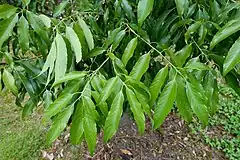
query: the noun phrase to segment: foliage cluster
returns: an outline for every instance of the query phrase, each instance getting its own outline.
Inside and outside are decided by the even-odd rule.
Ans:
[[[45,122],[51,119],[53,123],[47,135],[47,141],[50,145],[60,134],[68,124],[71,124],[71,142],[76,144],[85,139],[88,145],[90,153],[93,154],[96,144],[97,133],[103,128],[105,143],[116,133],[123,112],[128,111],[132,113],[140,134],[144,133],[146,116],[150,118],[154,129],[158,129],[175,104],[182,118],[188,122],[192,120],[193,115],[198,117],[203,126],[207,126],[209,117],[216,112],[218,100],[218,89],[215,70],[219,69],[229,85],[240,95],[239,81],[240,67],[240,40],[239,36],[240,26],[239,16],[240,12],[240,3],[224,0],[168,0],[89,0],[63,1],[51,10],[44,11],[47,5],[51,7],[54,1],[43,1],[40,5],[38,1],[22,0],[15,6],[7,4],[0,5],[0,44],[2,64],[1,75],[3,83],[16,97],[16,104],[20,106],[27,92],[30,98],[23,107],[22,115],[25,117],[31,114],[39,102],[44,102],[45,110],[43,121]]]

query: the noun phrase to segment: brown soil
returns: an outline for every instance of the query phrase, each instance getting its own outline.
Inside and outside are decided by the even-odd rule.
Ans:
[[[69,159],[104,160],[163,160],[225,160],[223,153],[210,148],[204,144],[198,136],[190,134],[190,131],[187,125],[174,113],[171,113],[167,118],[159,131],[152,131],[150,123],[147,123],[146,128],[146,132],[141,136],[137,133],[137,128],[134,122],[126,115],[122,118],[119,130],[112,140],[107,144],[102,144],[102,134],[100,134],[98,139],[97,149],[94,156],[90,157],[85,143],[81,146],[73,146],[68,144],[69,134],[63,136],[53,144],[53,148],[44,153],[48,155],[52,155],[55,159]],[[72,151],[76,152],[74,156],[72,156]],[[78,153],[78,156],[75,155]]]

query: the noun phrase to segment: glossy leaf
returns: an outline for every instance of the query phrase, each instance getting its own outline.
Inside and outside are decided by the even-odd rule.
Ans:
[[[207,108],[205,104],[205,101],[202,94],[200,94],[196,87],[189,83],[187,83],[186,86],[186,91],[188,99],[189,102],[193,111],[205,127],[208,123],[208,112]]]
[[[56,54],[55,71],[55,82],[56,82],[65,75],[67,68],[67,50],[65,42],[60,34],[57,33],[56,38],[56,49],[57,47]]]
[[[223,74],[224,76],[230,71],[238,64],[240,63],[240,36],[235,42],[230,49],[226,58],[224,61],[223,68]]]
[[[210,49],[213,49],[218,43],[235,33],[240,30],[240,20],[233,20],[231,21],[230,21],[217,32],[213,38],[210,44]]]
[[[33,111],[34,107],[36,107],[36,105],[32,99],[29,99],[25,104],[22,111],[22,118],[25,118],[31,115]]]
[[[28,22],[23,15],[19,20],[18,31],[19,39],[19,43],[22,49],[25,51],[29,49],[29,26]]]
[[[51,98],[53,98],[52,93],[48,90],[46,90],[43,95],[44,103],[44,107],[47,108],[53,103],[53,99]]]
[[[67,107],[62,111],[62,112],[58,114],[51,127],[47,134],[46,140],[48,145],[49,145],[55,140],[56,140],[57,137],[61,135],[59,134],[65,129],[70,118],[72,114],[74,109],[74,105],[72,105]]]
[[[89,49],[90,50],[92,50],[94,47],[94,41],[93,36],[89,28],[85,22],[82,18],[78,17],[78,22],[82,29],[86,39]]]
[[[139,81],[140,81],[144,73],[148,70],[150,59],[151,58],[149,53],[147,54],[146,54],[140,57],[139,59],[134,66],[131,72],[130,73],[130,77],[131,77],[136,80]]]
[[[124,65],[126,66],[129,60],[133,55],[134,54],[134,50],[136,49],[138,41],[137,38],[133,38],[128,44],[124,51],[124,52],[121,59]]]
[[[150,86],[151,99],[149,103],[151,107],[152,107],[157,99],[159,94],[161,91],[162,86],[163,86],[168,75],[168,66],[167,66],[163,68],[157,73],[157,74],[153,80]]]
[[[133,19],[135,16],[133,12],[132,7],[128,1],[129,0],[122,0],[121,3],[122,8],[123,8],[126,13],[126,14],[129,19]]]
[[[117,48],[124,37],[126,33],[125,30],[123,30],[119,32],[116,36],[114,40],[112,45],[112,49],[113,51]]]
[[[143,23],[148,16],[151,12],[153,8],[154,2],[154,0],[139,0],[137,8],[138,20],[138,26],[141,27]]]
[[[185,34],[185,41],[188,41],[191,36],[191,34],[195,33],[200,26],[201,26],[201,22],[199,21],[196,22],[189,26]]]
[[[47,16],[43,14],[41,14],[38,16],[40,19],[48,29],[49,28],[51,27],[51,19]]]
[[[7,19],[0,21],[0,50],[3,44],[12,34],[13,29],[18,20],[18,16],[19,15],[15,14],[13,16],[8,19]]]
[[[154,113],[154,129],[160,128],[159,127],[164,121],[164,120],[170,112],[173,107],[173,104],[176,98],[177,92],[177,86],[175,78],[174,80],[170,81],[164,88],[157,102],[156,107]]]
[[[188,6],[188,0],[175,0],[177,11],[179,16],[181,17],[184,13],[186,10],[187,12]]]
[[[123,110],[124,96],[121,90],[116,96],[113,101],[111,108],[106,119],[104,129],[104,142],[106,142],[113,137],[113,135],[117,132],[119,125],[120,120],[122,115]]]
[[[176,57],[177,61],[174,62],[176,63],[178,67],[182,67],[185,63],[187,59],[191,55],[192,49],[192,45],[186,45],[184,48],[177,52],[176,53]]]
[[[95,57],[102,54],[106,51],[105,49],[100,47],[97,47],[95,48],[88,53],[90,54],[86,55],[90,58]]]
[[[108,111],[108,104],[105,102],[102,103],[97,106],[105,117],[107,117]],[[93,98],[94,98],[95,101],[98,101],[100,94],[96,91],[92,91],[91,93]]]
[[[79,63],[81,61],[82,57],[82,47],[77,35],[74,30],[70,27],[66,27],[66,36],[69,41],[70,41],[72,48],[73,52],[74,51],[76,58],[76,62]]]
[[[138,129],[141,135],[142,133],[143,135],[145,128],[145,118],[141,105],[138,100],[135,94],[130,88],[126,88],[126,93],[129,105],[130,105],[130,108],[133,113],[134,117],[134,121],[135,120],[138,127]]]
[[[56,7],[54,10],[53,17],[57,17],[61,15],[63,12],[68,3],[68,0],[66,0],[62,2],[57,6]]]
[[[3,82],[8,89],[15,95],[17,96],[18,94],[18,90],[16,86],[14,77],[13,76],[10,72],[5,69],[4,69],[2,77]]]
[[[14,15],[16,13],[17,9],[17,8],[11,5],[7,4],[4,4],[0,5],[0,19],[7,19]]]

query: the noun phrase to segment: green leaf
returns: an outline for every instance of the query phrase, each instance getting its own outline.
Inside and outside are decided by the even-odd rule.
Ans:
[[[70,27],[66,27],[66,36],[69,41],[70,41],[72,48],[73,52],[74,51],[76,58],[76,62],[79,63],[81,61],[82,57],[82,47],[77,35],[74,30]]]
[[[43,121],[46,121],[60,112],[61,112],[62,109],[68,105],[68,104],[71,100],[73,96],[71,93],[70,94],[64,95],[63,95],[59,97],[46,109],[43,119]]]
[[[187,83],[186,86],[186,91],[188,99],[189,102],[193,111],[197,116],[204,126],[206,126],[208,123],[208,112],[203,95],[198,91],[196,87],[189,83]]]
[[[177,11],[179,16],[182,17],[183,14],[187,11],[189,6],[188,5],[188,0],[175,0]]]
[[[96,75],[96,77],[95,75],[91,81],[91,85],[94,89],[96,91],[99,93],[101,93],[106,82],[105,77],[104,79],[102,75]]]
[[[97,106],[105,117],[107,117],[108,111],[108,104],[105,102],[102,103]],[[95,101],[98,101],[100,94],[96,91],[92,91],[91,93],[93,98],[94,98]]]
[[[18,16],[19,15],[15,14],[13,16],[8,19],[0,21],[0,49],[1,49],[3,44],[12,34],[13,29],[18,20]]]
[[[0,19],[7,19],[14,15],[16,13],[17,9],[17,8],[11,5],[7,4],[4,4],[0,5]]]
[[[109,36],[107,38],[104,42],[104,44],[103,48],[106,49],[110,46],[109,45],[113,43],[117,34],[121,31],[121,27],[120,27],[118,28],[117,28],[110,32]]]
[[[98,104],[100,104],[106,101],[111,94],[114,90],[118,81],[118,77],[114,77],[110,79],[109,79],[105,85],[103,90],[100,94],[98,102]]]
[[[2,74],[0,70],[0,93],[2,90]]]
[[[161,91],[162,86],[163,86],[168,75],[168,66],[167,66],[163,68],[157,73],[157,74],[153,80],[150,86],[150,88],[151,98],[149,103],[151,107],[152,107],[157,99],[159,94]]]
[[[159,127],[164,121],[164,120],[170,112],[173,106],[173,104],[176,98],[177,92],[177,88],[176,81],[175,79],[171,81],[164,87],[164,88],[158,100],[154,113],[154,129],[160,128]]]
[[[38,16],[39,18],[44,24],[47,28],[50,28],[51,26],[51,19],[47,16],[43,14],[41,14]]]
[[[60,97],[66,95],[73,94],[77,92],[78,92],[79,88],[84,84],[84,79],[79,79],[77,80],[73,80],[68,82],[65,86],[65,87],[59,95],[58,97]]]
[[[67,50],[65,42],[60,34],[57,33],[56,38],[56,44],[57,52],[56,50],[57,55],[56,53],[55,71],[55,82],[56,82],[62,77],[65,75],[67,68]]]
[[[119,32],[116,36],[113,43],[112,48],[113,51],[117,48],[124,37],[126,33],[125,30],[123,30]]]
[[[3,81],[3,82],[5,85],[7,89],[9,89],[16,97],[18,94],[18,90],[15,84],[15,80],[12,74],[5,69],[4,69],[2,77]]]
[[[175,61],[175,62],[178,67],[182,67],[185,63],[187,59],[191,54],[192,50],[192,45],[186,45],[184,48],[177,52],[176,53],[176,57],[177,61]]]
[[[118,129],[120,120],[122,115],[123,110],[124,96],[121,90],[116,96],[113,101],[111,108],[106,119],[104,129],[104,142],[106,142],[110,139],[111,139]]]
[[[104,48],[98,47],[96,47],[92,50],[91,50],[87,56],[90,58],[95,57],[102,54],[106,51]]]
[[[33,110],[36,105],[32,99],[30,98],[25,104],[22,111],[22,118],[25,118],[31,115],[33,111]]]
[[[134,50],[136,49],[138,41],[137,38],[133,38],[128,44],[124,51],[124,54],[123,54],[121,59],[124,65],[125,66],[126,66],[129,60],[133,55],[134,54]]]
[[[233,20],[231,21],[230,21],[217,32],[213,38],[210,44],[210,49],[213,49],[218,43],[235,33],[240,30],[240,20]]]
[[[64,11],[64,10],[68,3],[68,0],[66,0],[62,2],[57,6],[56,7],[54,10],[53,15],[53,17],[57,17],[61,15]]]
[[[95,150],[97,138],[97,129],[95,121],[93,119],[86,117],[85,116],[83,120],[84,136],[88,145],[88,148],[91,156],[92,156]]]
[[[195,33],[200,26],[201,26],[202,22],[198,21],[195,22],[195,23],[189,26],[185,34],[185,41],[187,42],[191,36],[191,34]]]
[[[131,111],[132,111],[134,116],[134,120],[135,120],[138,127],[138,129],[141,135],[142,133],[143,135],[145,128],[145,118],[141,105],[138,100],[134,92],[130,89],[126,87],[126,93],[127,97],[130,107]]]
[[[183,80],[181,76],[177,75],[176,79],[177,87],[177,88],[176,105],[182,118],[187,122],[191,122],[192,120],[192,112],[190,104],[189,104],[186,92],[185,84],[186,85],[184,80]]]
[[[87,72],[83,71],[73,71],[69,73],[62,77],[56,81],[54,83],[52,86],[55,86],[61,83],[76,79],[80,79],[87,75]]]
[[[45,108],[47,108],[51,105],[53,101],[52,100],[52,95],[51,91],[47,90],[46,90],[43,95],[44,105]]]
[[[141,27],[143,23],[148,16],[151,12],[153,8],[154,2],[154,0],[139,0],[137,9],[138,19],[138,26]]]
[[[89,49],[90,50],[92,50],[94,47],[94,41],[93,36],[89,28],[85,22],[82,18],[78,17],[78,22],[82,29],[86,39]]]
[[[25,5],[26,6],[32,1],[30,0],[22,0],[22,1]]]
[[[76,108],[76,110],[74,114],[70,130],[70,139],[71,143],[75,144],[79,144],[81,141],[84,133],[83,124],[84,113],[83,106],[82,102],[79,102]]]
[[[31,12],[27,11],[26,13],[28,21],[31,26],[34,30],[45,42],[49,42],[49,39],[48,34],[44,26],[44,24],[40,18],[38,16]]]
[[[150,59],[151,58],[149,53],[147,54],[146,54],[140,57],[139,59],[134,66],[131,72],[130,73],[130,77],[131,77],[136,80],[139,81],[140,81],[144,73],[148,70]]]
[[[204,42],[207,35],[208,30],[206,26],[205,25],[201,25],[199,31],[199,36],[198,43],[200,47]]]
[[[236,76],[234,75],[230,72],[225,76],[225,78],[228,86],[229,86],[233,89],[234,89],[236,93],[240,96],[240,90],[239,83]]]
[[[25,51],[29,49],[29,25],[27,20],[26,20],[24,16],[20,16],[22,17],[19,19],[18,31],[18,35],[19,43],[22,49]]]
[[[66,127],[69,120],[72,114],[74,109],[74,105],[72,105],[67,107],[62,111],[62,112],[57,115],[56,119],[54,119],[54,121],[49,131],[48,131],[46,140],[48,145],[52,145],[51,144],[60,134]]]
[[[84,33],[82,29],[79,24],[80,23],[74,23],[73,26],[73,28],[78,37],[80,41],[80,43],[82,47],[82,53],[84,58],[88,56],[88,51],[89,53],[88,46],[87,41],[86,41]]]
[[[230,49],[226,58],[223,65],[223,74],[224,76],[230,71],[238,64],[240,63],[240,36],[235,42]]]
[[[197,61],[197,58],[192,58],[194,59],[189,60],[184,68],[189,69],[204,70],[209,70],[209,67],[206,65],[202,63]]]
[[[121,3],[122,8],[123,8],[126,13],[127,16],[130,20],[134,18],[135,16],[132,10],[132,8],[128,1],[129,0],[122,0]]]

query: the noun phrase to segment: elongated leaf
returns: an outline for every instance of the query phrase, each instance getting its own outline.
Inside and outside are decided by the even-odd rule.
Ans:
[[[185,68],[189,69],[204,70],[209,70],[209,67],[206,65],[200,62],[195,61],[191,59],[186,65]]]
[[[133,19],[135,16],[132,10],[132,8],[128,1],[129,0],[122,0],[121,3],[122,8],[123,8],[126,13],[126,14],[129,19]]]
[[[150,59],[151,58],[149,53],[147,54],[146,54],[140,57],[139,59],[134,66],[131,72],[130,73],[130,77],[131,77],[136,80],[139,81],[140,81],[144,73],[148,70]]]
[[[100,94],[98,102],[98,104],[102,104],[100,103],[105,102],[114,90],[114,88],[115,88],[118,81],[118,78],[116,77],[112,77],[114,78],[109,79],[105,85],[103,90]]]
[[[189,104],[186,92],[186,88],[185,85],[186,85],[183,79],[178,75],[176,78],[177,88],[176,105],[182,118],[187,122],[191,122],[192,120],[192,112],[190,104]]]
[[[59,80],[59,79],[65,75],[67,67],[67,50],[65,42],[60,34],[57,33],[56,38],[56,46],[57,50],[56,53],[57,53],[55,65],[55,82]]]
[[[149,117],[150,119],[152,115],[151,113],[151,109],[149,105],[148,106],[149,99],[148,99],[144,96],[145,95],[141,93],[135,89],[134,88],[134,92],[137,98],[141,105],[143,110]]]
[[[70,139],[71,143],[75,144],[79,144],[81,142],[83,135],[84,131],[83,126],[83,121],[84,115],[83,104],[80,102],[79,102],[76,108],[76,110],[73,117],[72,124],[70,130]]]
[[[17,9],[17,8],[11,5],[7,4],[3,4],[1,5],[0,6],[0,19],[7,19],[11,17],[12,15],[16,13]]]
[[[2,77],[3,81],[3,82],[8,89],[16,96],[18,95],[18,90],[15,84],[15,80],[12,74],[5,69],[4,69]]]
[[[205,39],[205,38],[207,35],[208,30],[206,26],[205,25],[201,25],[199,31],[199,36],[198,43],[200,46],[204,43]]]
[[[174,62],[176,63],[178,67],[182,67],[185,63],[187,59],[191,54],[192,50],[192,45],[186,45],[184,48],[177,52],[176,53],[176,57],[177,61]]]
[[[130,58],[133,56],[135,48],[136,48],[138,42],[137,38],[133,38],[128,44],[125,50],[124,49],[124,54],[123,54],[121,59],[124,65],[126,66]]]
[[[111,139],[118,129],[120,120],[122,115],[123,110],[124,96],[121,90],[116,96],[113,101],[112,105],[105,122],[104,131],[104,142],[106,142],[110,139]]]
[[[171,81],[164,87],[164,88],[158,100],[154,113],[154,129],[160,128],[159,127],[164,121],[164,120],[170,112],[173,106],[173,104],[176,98],[177,92],[177,88],[176,81],[175,79]]]
[[[79,79],[77,80],[73,80],[68,82],[65,87],[63,91],[60,93],[58,97],[59,97],[67,95],[76,93],[83,84],[84,80],[85,79]]]
[[[87,72],[81,71],[73,71],[67,74],[63,77],[62,77],[58,80],[55,82],[54,82],[53,86],[55,86],[61,83],[76,79],[80,79],[87,75]]]
[[[116,36],[113,43],[112,48],[113,51],[117,48],[124,37],[126,33],[125,30],[123,30],[119,32]]]
[[[43,118],[43,121],[45,121],[49,119],[57,114],[65,107],[66,107],[72,98],[74,96],[71,94],[67,94],[69,95],[63,95],[55,100],[46,110]]]
[[[164,84],[168,74],[168,68],[167,66],[163,68],[157,73],[157,74],[152,82],[150,86],[151,99],[149,103],[151,107],[152,107],[157,99],[159,94],[161,91],[161,89]]]
[[[188,0],[175,0],[177,11],[179,16],[181,17],[184,13],[185,12],[188,10]]]
[[[94,41],[93,36],[89,28],[85,22],[82,18],[78,17],[78,22],[82,29],[86,39],[89,49],[90,50],[92,50],[94,47]]]
[[[22,0],[22,2],[25,3],[23,4],[27,6],[31,1],[32,0]]]
[[[15,14],[13,16],[8,19],[0,21],[0,50],[3,44],[11,35],[14,27],[18,20],[18,16],[19,15]]]
[[[53,103],[52,98],[52,93],[48,90],[46,90],[43,95],[44,103],[44,107],[47,108]]]
[[[50,145],[60,134],[66,127],[69,120],[72,114],[74,109],[74,105],[70,105],[72,106],[69,106],[60,113],[59,114],[55,120],[54,118],[54,121],[49,131],[48,131],[46,140],[48,145]]]
[[[193,111],[197,116],[204,126],[206,126],[208,123],[208,112],[207,108],[205,104],[205,101],[202,95],[203,94],[200,94],[196,87],[189,83],[187,83],[186,86],[186,91],[188,99],[189,102]]]
[[[145,129],[145,118],[141,105],[138,100],[135,94],[130,88],[126,88],[126,93],[128,101],[130,105],[130,108],[133,113],[134,117],[134,121],[135,120],[138,127],[139,132],[141,133],[139,134],[143,134]]]
[[[234,20],[230,21],[224,26],[219,30],[213,38],[210,44],[210,49],[213,49],[218,43],[235,33],[240,30],[240,20]]]
[[[102,54],[106,51],[105,49],[100,47],[97,47],[92,50],[90,52],[87,56],[90,58],[95,57]]]
[[[199,27],[200,27],[202,22],[198,21],[188,27],[187,32],[185,34],[185,41],[187,42],[189,39],[191,35],[192,34],[196,32]]]
[[[139,27],[141,27],[143,23],[148,16],[151,12],[153,8],[154,2],[154,0],[139,0],[138,6],[137,9],[138,19],[138,23]]]
[[[38,16],[31,12],[27,11],[26,13],[28,21],[31,26],[34,30],[45,42],[49,42],[48,34],[44,26],[44,24]]]
[[[82,53],[84,58],[88,56],[89,53],[87,52],[89,52],[88,47],[87,41],[86,41],[84,33],[82,29],[79,24],[80,23],[74,23],[73,26],[73,28],[79,39],[82,47]]]
[[[34,107],[36,107],[36,105],[32,99],[29,99],[24,106],[22,112],[22,118],[25,118],[31,115],[33,111]]]
[[[238,64],[240,63],[240,36],[235,42],[230,49],[226,58],[223,65],[223,74],[224,76],[230,71]]]
[[[106,40],[105,40],[103,48],[106,49],[110,46],[108,45],[111,45],[114,41],[116,36],[121,30],[120,26],[119,28],[117,28],[110,32],[110,33]]]
[[[56,7],[54,10],[53,17],[57,17],[61,15],[63,12],[68,3],[68,0],[66,0],[62,2],[57,6]]]
[[[51,19],[47,16],[43,14],[41,14],[38,16],[40,19],[48,29],[49,28],[51,27]]]
[[[108,104],[105,102],[102,103],[97,106],[105,117],[107,117],[108,113]],[[91,93],[93,98],[94,98],[95,101],[98,101],[100,94],[96,91],[92,91]]]
[[[19,21],[18,32],[19,37],[17,38],[19,38],[19,42],[22,49],[25,51],[29,49],[29,26],[28,21],[24,18],[26,17],[22,16]]]
[[[102,78],[102,76],[101,75],[97,75],[96,77],[95,75],[91,81],[91,85],[94,89],[95,90],[99,93],[101,93],[103,89],[104,85],[105,87],[106,80]]]
[[[81,60],[82,58],[82,47],[77,35],[74,30],[70,27],[67,27],[66,30],[66,36],[69,41],[70,41],[71,45],[76,57],[76,61],[78,64]]]
[[[0,71],[0,93],[2,90],[2,73]]]

